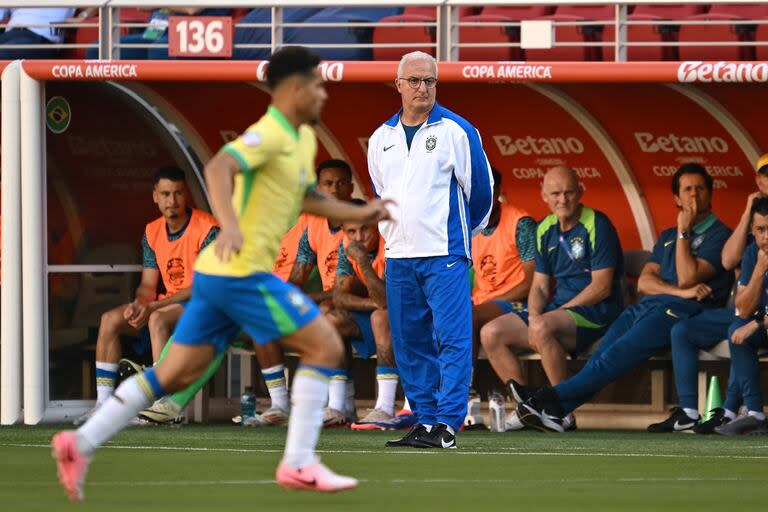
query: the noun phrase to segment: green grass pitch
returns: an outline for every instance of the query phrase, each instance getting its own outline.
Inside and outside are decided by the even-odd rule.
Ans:
[[[279,489],[272,480],[284,444],[285,428],[248,429],[232,426],[187,426],[180,428],[136,427],[124,431],[99,452],[90,467],[85,503],[70,504],[58,486],[48,444],[56,427],[0,427],[0,511],[181,511],[298,510],[303,512],[400,510],[425,511],[459,510],[472,512],[565,510],[569,511],[688,510],[764,510],[768,503],[768,437],[725,438],[688,435],[653,435],[637,432],[584,431],[562,435],[529,432],[507,433],[466,432],[458,435],[459,449],[447,451],[394,450],[384,448],[383,442],[399,433],[377,432],[323,431],[319,447],[322,457],[333,469],[362,479],[359,489],[333,495]]]

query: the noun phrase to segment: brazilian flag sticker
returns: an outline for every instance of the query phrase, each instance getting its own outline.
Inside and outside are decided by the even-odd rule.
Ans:
[[[71,121],[71,109],[67,100],[60,96],[55,96],[50,99],[46,106],[46,123],[49,130],[54,133],[59,134],[67,130]]]

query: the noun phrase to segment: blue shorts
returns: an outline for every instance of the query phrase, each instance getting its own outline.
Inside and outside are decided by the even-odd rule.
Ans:
[[[195,272],[191,298],[173,334],[173,342],[187,345],[213,344],[217,352],[224,351],[240,330],[245,331],[257,344],[264,345],[295,332],[313,321],[320,313],[316,305],[292,285],[283,281],[272,273],[257,273],[244,277],[215,276]]]
[[[619,315],[603,304],[593,306],[574,306],[565,309],[575,321],[577,329],[576,340],[576,349],[570,354],[575,355],[584,352],[605,333],[612,322]],[[528,325],[528,311],[527,305],[519,310],[512,311],[516,314]],[[557,309],[557,307],[552,302],[545,307],[544,313]]]
[[[139,330],[137,335],[130,345],[130,349],[138,356],[143,356],[150,353],[151,345],[151,338],[148,326],[147,324]],[[186,309],[189,300],[188,300],[177,303]]]
[[[519,312],[526,311],[526,318],[525,320],[527,324],[527,306],[526,302],[516,301],[509,301],[503,300],[493,299],[488,301],[498,306],[503,312],[503,314],[506,314],[514,312]]]
[[[351,341],[353,348],[359,357],[364,359],[368,359],[376,354],[376,346],[371,324],[371,315],[373,311],[349,311],[360,330],[362,334],[362,339],[354,339]]]

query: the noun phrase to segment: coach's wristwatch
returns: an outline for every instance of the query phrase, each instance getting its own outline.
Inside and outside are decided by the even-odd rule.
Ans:
[[[678,231],[677,236],[678,239],[690,240],[691,239],[691,235],[690,232],[688,232]]]
[[[759,327],[763,327],[764,325],[764,320],[766,316],[766,311],[764,307],[758,307],[758,308],[753,315],[753,318],[757,323]]]

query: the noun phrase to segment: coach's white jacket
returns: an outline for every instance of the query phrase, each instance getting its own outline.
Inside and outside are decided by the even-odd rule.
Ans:
[[[379,228],[385,240],[385,254],[387,258],[404,258],[455,255],[471,259],[471,236],[486,227],[492,207],[493,180],[489,164],[478,132],[469,122],[436,103],[427,120],[415,134],[409,152],[404,130],[400,122],[400,111],[377,129],[369,140],[368,151],[368,167],[375,193],[383,199],[393,199],[397,204],[392,210],[394,221],[381,221]]]

